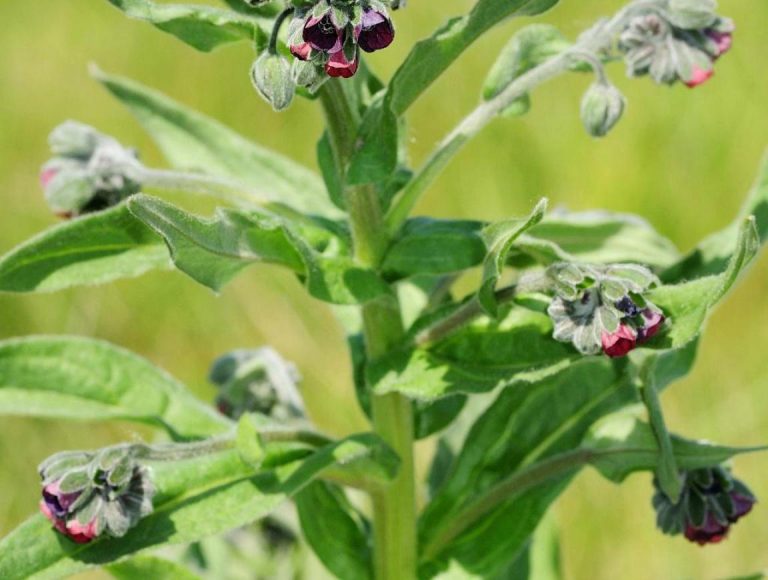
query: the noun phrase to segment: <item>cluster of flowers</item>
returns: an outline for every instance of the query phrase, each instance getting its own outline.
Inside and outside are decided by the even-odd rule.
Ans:
[[[554,324],[554,338],[559,341],[572,343],[579,352],[590,355],[602,352],[611,357],[625,356],[637,346],[649,340],[658,333],[664,324],[665,318],[661,310],[642,295],[659,281],[646,267],[630,264],[604,266],[558,263],[548,268],[547,275],[551,280],[555,295],[548,308],[548,313]]]
[[[147,469],[137,463],[132,455],[130,446],[122,445],[95,452],[65,452],[54,455],[41,464],[39,468],[43,486],[40,510],[51,522],[55,529],[77,543],[87,543],[100,536],[122,537],[143,517],[152,512],[152,501],[154,489]]]
[[[53,130],[48,140],[54,157],[43,166],[40,177],[46,200],[54,213],[62,217],[69,218],[110,207],[140,190],[140,179],[141,167],[135,150],[125,147],[113,138],[103,134],[91,127],[74,121],[67,121]]]
[[[716,15],[715,3],[708,0],[661,0],[655,3],[643,4],[643,9],[629,21],[619,40],[619,49],[623,52],[630,76],[650,75],[657,83],[671,84],[680,81],[692,88],[702,84],[712,77],[716,60],[732,47],[734,26],[732,20]]]
[[[387,47],[393,42],[395,33],[393,24],[389,16],[388,7],[398,7],[390,2],[379,0],[321,0],[310,7],[297,9],[289,26],[288,41],[291,53],[299,60],[312,63],[318,67],[322,66],[328,76],[348,78],[356,74],[359,64],[359,49],[370,53]]]
[[[692,470],[683,473],[684,483],[683,491],[678,502],[674,504],[659,487],[658,482],[654,480],[655,492],[652,502],[657,514],[657,525],[665,534],[676,535],[682,533],[689,541],[702,545],[720,542],[726,537],[731,526],[751,511],[756,499],[746,485],[734,478],[725,467]]]
[[[295,366],[270,347],[251,350],[236,350],[219,357],[212,365],[208,378],[219,390],[216,400],[216,406],[221,413],[235,420],[247,412],[253,412],[268,416],[279,421],[288,421],[294,419],[301,419],[306,416],[304,404],[297,385],[301,378]]]

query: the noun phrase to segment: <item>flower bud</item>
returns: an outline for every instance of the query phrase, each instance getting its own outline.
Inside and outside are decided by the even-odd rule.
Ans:
[[[220,389],[216,401],[217,408],[224,414],[235,419],[248,412],[260,413],[281,421],[305,417],[304,405],[297,386],[300,376],[295,366],[281,357],[275,350],[266,347],[254,350],[237,350],[222,356],[213,363],[209,375],[209,380]]]
[[[51,522],[56,530],[78,543],[87,543],[102,535],[121,537],[143,517],[151,513],[154,490],[147,468],[139,465],[133,457],[131,446],[123,445],[104,449],[98,452],[65,452],[53,456],[41,464],[39,468],[43,486],[40,510]]]
[[[295,85],[291,75],[291,67],[287,60],[279,55],[266,52],[257,58],[253,65],[251,72],[251,78],[254,86],[262,97],[277,111],[282,111],[289,107],[295,93]]]
[[[687,30],[703,29],[713,24],[717,18],[716,10],[717,4],[715,0],[669,0],[669,5],[666,15],[670,22],[675,26],[682,29]]]
[[[326,73],[331,77],[351,78],[356,73],[359,63],[357,55],[351,60],[348,59],[343,49],[338,52],[331,54],[329,59],[325,66]]]
[[[86,125],[69,121],[54,129],[49,138],[51,149],[55,156],[42,167],[40,178],[46,200],[54,213],[63,217],[72,217],[111,207],[140,190],[141,166],[134,151],[124,147],[115,140]]]
[[[756,499],[750,490],[740,481],[732,477],[730,471],[722,466],[718,467],[692,470],[683,473],[683,488],[679,501],[674,504],[660,488],[658,481],[654,480],[655,491],[652,502],[657,514],[657,524],[663,533],[671,535],[682,534],[687,540],[702,545],[721,542],[727,535],[731,526],[753,509]]]
[[[606,355],[612,358],[622,357],[626,355],[635,348],[637,341],[637,333],[628,324],[620,324],[618,330],[612,333],[604,331],[601,338],[603,351]]]
[[[621,118],[625,108],[626,100],[619,90],[613,85],[601,82],[595,82],[585,94],[581,104],[581,115],[582,121],[588,133],[594,137],[604,137],[616,125]]]

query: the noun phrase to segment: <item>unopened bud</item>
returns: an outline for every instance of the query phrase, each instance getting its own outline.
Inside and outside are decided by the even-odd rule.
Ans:
[[[82,123],[74,121],[66,121],[54,129],[49,136],[49,145],[52,153],[57,156],[79,158],[79,159],[88,160],[100,144],[104,142],[108,138],[91,127]]]
[[[279,55],[265,52],[254,62],[251,72],[251,78],[254,86],[262,97],[277,111],[285,110],[290,106],[295,92],[295,85],[291,73],[291,67],[287,60]]]
[[[588,90],[583,97],[581,105],[581,115],[582,121],[588,133],[594,137],[604,137],[615,126],[622,117],[626,104],[626,99],[616,87],[610,84],[602,82],[595,82]]]
[[[669,7],[666,15],[670,22],[676,27],[688,30],[701,29],[711,26],[717,19],[716,8],[717,10],[717,4],[715,0],[669,0]]]

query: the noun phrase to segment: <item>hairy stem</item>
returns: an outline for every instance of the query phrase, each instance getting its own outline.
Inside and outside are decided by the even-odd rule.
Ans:
[[[399,230],[427,189],[445,168],[462,147],[516,100],[528,93],[541,84],[571,70],[573,64],[580,61],[587,61],[593,66],[598,77],[603,74],[602,67],[596,54],[610,45],[614,36],[632,13],[642,6],[641,2],[627,6],[611,20],[582,36],[577,44],[560,54],[535,67],[517,78],[495,97],[481,104],[459,123],[457,127],[443,139],[434,152],[403,190],[393,204],[386,216],[386,223],[389,231],[394,234]]]
[[[415,481],[413,459],[413,412],[410,400],[394,392],[383,396],[372,396],[371,401],[374,431],[397,453],[401,461],[399,472],[391,484],[378,491],[371,492],[374,516],[374,572],[377,580],[412,580],[416,578],[417,555]],[[349,215],[356,261],[368,267],[378,268],[389,241],[377,192],[370,185],[355,188],[345,188],[345,201]],[[354,149],[359,117],[339,80],[331,79],[322,86],[320,99],[324,109],[337,170],[343,179],[348,161]],[[399,303],[395,298],[387,298],[363,305],[363,330],[368,358],[376,358],[398,346],[404,334]]]

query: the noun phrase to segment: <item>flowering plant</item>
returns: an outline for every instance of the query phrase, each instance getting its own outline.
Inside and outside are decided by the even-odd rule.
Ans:
[[[334,440],[313,425],[302,401],[300,370],[269,346],[225,353],[212,364],[209,379],[218,391],[213,406],[195,399],[182,384],[140,357],[100,341],[74,337],[27,337],[0,342],[0,413],[135,421],[156,427],[158,438],[86,451],[63,451],[41,463],[41,511],[0,541],[0,579],[67,575],[100,565],[116,576],[229,577],[232,566],[256,567],[256,553],[277,561],[307,545],[338,578],[533,577],[534,534],[552,503],[582,468],[591,467],[615,483],[640,470],[653,473],[652,501],[660,530],[700,544],[720,542],[758,500],[727,464],[733,456],[759,448],[734,448],[672,435],[667,426],[658,393],[690,371],[707,318],[756,256],[768,232],[768,168],[764,168],[738,219],[684,255],[642,219],[603,212],[549,211],[545,198],[526,215],[490,223],[411,216],[417,203],[463,145],[497,117],[525,115],[536,87],[563,74],[595,75],[581,103],[581,119],[589,135],[605,138],[625,113],[626,100],[608,77],[609,64],[623,60],[629,76],[696,88],[712,78],[717,61],[732,47],[734,26],[710,0],[635,0],[571,40],[549,25],[524,27],[503,47],[484,84],[481,103],[442,140],[420,168],[409,167],[405,116],[411,104],[478,38],[505,19],[537,16],[558,0],[476,0],[472,9],[417,44],[387,84],[376,76],[366,55],[391,46],[405,3],[397,0],[228,0],[229,9],[134,0],[109,0],[129,17],[144,20],[203,52],[234,41],[252,41],[257,53],[250,74],[255,90],[279,112],[300,97],[321,106],[327,123],[317,147],[319,175],[136,82],[94,69],[92,75],[137,116],[168,157],[170,170],[146,166],[136,151],[87,125],[69,120],[50,133],[51,157],[39,175],[46,200],[61,222],[0,257],[0,291],[44,292],[137,276],[154,269],[173,268],[216,292],[253,263],[271,263],[289,270],[314,298],[331,306],[346,332],[358,401],[370,420],[369,431]],[[146,190],[186,192],[213,198],[221,207],[205,218]],[[429,437],[438,440],[425,483],[414,469],[414,442]]]

